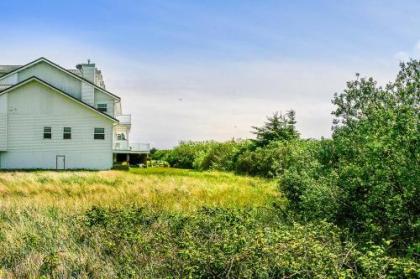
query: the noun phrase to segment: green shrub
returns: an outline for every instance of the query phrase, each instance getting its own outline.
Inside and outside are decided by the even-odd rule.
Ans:
[[[167,161],[161,160],[150,160],[148,161],[147,162],[147,167],[157,167],[161,168],[164,167],[162,168],[170,167],[170,165]]]
[[[150,154],[150,156],[151,160],[162,161],[168,161],[168,157],[169,157],[172,150],[154,150],[154,152]]]
[[[299,170],[309,168],[316,160],[314,159],[317,151],[318,142],[314,140],[293,140],[291,141],[275,141],[262,148],[260,147],[253,150],[250,149],[245,151],[239,155],[236,164],[236,169],[237,173],[267,177],[278,177],[283,175],[288,170],[295,169]]]
[[[198,157],[202,156],[202,154],[208,151],[212,142],[182,142],[177,146],[167,155],[166,160],[172,167],[190,169],[194,169],[194,163]]]
[[[112,263],[119,277],[165,277],[169,275],[176,278],[293,278],[343,278],[382,277],[391,273],[395,278],[414,278],[419,267],[414,261],[392,258],[386,255],[382,247],[374,246],[361,251],[348,241],[344,243],[340,240],[341,236],[340,230],[330,223],[322,222],[302,224],[292,223],[288,225],[280,220],[274,211],[264,211],[260,209],[246,210],[233,210],[205,208],[192,215],[165,215],[147,212],[135,207],[123,209],[107,209],[95,207],[86,213],[84,220],[85,225],[81,234],[81,241],[94,248],[99,255]]]
[[[219,143],[213,143],[207,153],[205,153],[200,162],[198,168],[202,170],[216,170],[233,171],[235,168],[235,162],[236,156],[248,143],[244,141],[238,141],[232,140],[227,142]]]
[[[300,215],[308,219],[328,219],[347,231],[357,240],[363,242],[372,242],[379,244],[385,240],[390,241],[389,251],[401,255],[414,255],[419,243],[420,227],[419,213],[420,209],[420,175],[419,152],[420,126],[418,106],[420,102],[420,64],[417,60],[404,65],[395,82],[384,88],[378,88],[374,79],[358,79],[349,83],[343,93],[336,95],[333,101],[337,107],[334,113],[336,126],[331,141],[322,141],[313,164],[290,167],[281,180],[281,188],[289,200],[291,207]]]
[[[182,142],[172,150],[158,150],[152,155],[152,159],[154,160],[167,161],[172,167],[181,168],[203,170],[225,170],[229,171],[234,170],[235,156],[241,149],[245,145],[245,141],[238,141],[232,140],[226,142],[220,143],[212,141],[194,142]]]

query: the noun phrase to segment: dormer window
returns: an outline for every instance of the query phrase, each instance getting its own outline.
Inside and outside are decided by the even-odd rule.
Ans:
[[[106,113],[107,111],[107,104],[97,104],[97,109],[102,112]]]

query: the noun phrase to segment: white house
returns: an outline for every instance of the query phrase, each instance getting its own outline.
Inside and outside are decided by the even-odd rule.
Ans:
[[[74,69],[66,69],[44,58],[40,58],[23,66],[0,66],[0,169],[110,169],[114,162],[137,159],[144,154],[149,152],[149,144],[129,144],[129,138],[131,123],[131,116],[122,114],[121,98],[106,90],[101,72],[92,63],[80,64]]]

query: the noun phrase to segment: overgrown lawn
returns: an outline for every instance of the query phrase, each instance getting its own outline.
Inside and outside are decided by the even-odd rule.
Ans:
[[[396,278],[418,276],[418,263],[408,260],[388,257],[380,247],[374,247],[368,251],[361,251],[334,225],[324,222],[299,224],[293,221],[285,210],[285,201],[279,191],[274,180],[246,177],[220,172],[198,172],[186,170],[150,168],[126,171],[78,172],[57,172],[45,171],[0,173],[0,278],[342,278],[383,277],[394,274]]]

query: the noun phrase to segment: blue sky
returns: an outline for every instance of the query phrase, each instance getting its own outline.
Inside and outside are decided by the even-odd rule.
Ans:
[[[168,147],[183,139],[213,139],[222,140],[234,137],[250,137],[250,126],[261,124],[267,115],[277,110],[284,111],[293,107],[297,112],[299,129],[305,137],[329,136],[330,132],[332,108],[330,102],[333,93],[342,89],[346,81],[353,78],[355,72],[376,77],[381,83],[385,83],[395,75],[399,61],[411,57],[418,58],[420,54],[420,1],[267,1],[180,1],[63,1],[41,0],[37,1],[0,1],[2,40],[0,47],[0,64],[24,64],[42,55],[68,68],[90,57],[102,69],[108,89],[123,97],[125,112],[133,114],[133,126],[132,141],[149,141],[159,147]]]

